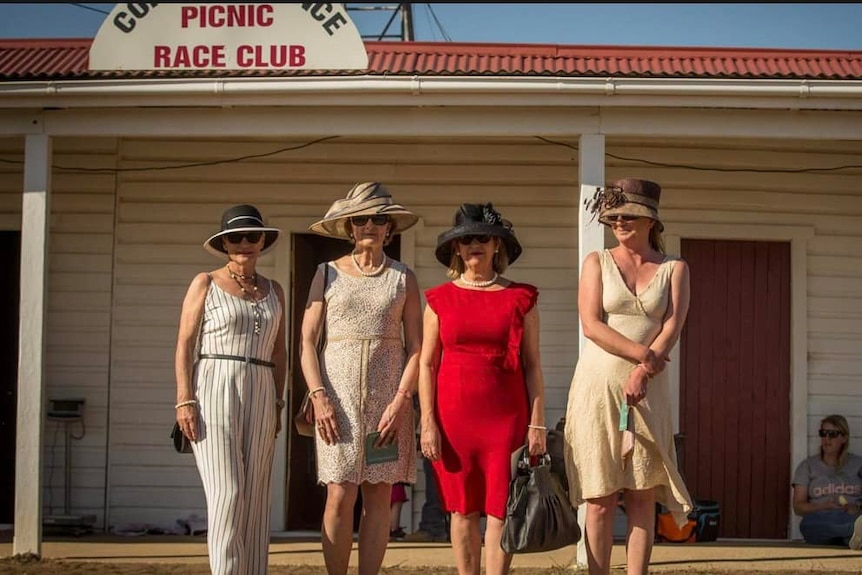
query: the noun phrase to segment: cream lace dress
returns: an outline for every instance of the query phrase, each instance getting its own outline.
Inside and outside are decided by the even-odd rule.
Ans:
[[[333,263],[328,263],[330,280],[325,292],[326,308],[326,344],[321,361],[321,374],[330,400],[335,408],[340,441],[329,446],[316,434],[318,483],[347,482],[358,484],[363,482],[414,483],[416,476],[414,424],[412,406],[403,410],[397,435],[399,459],[393,462],[365,465],[364,442],[367,434],[375,431],[386,407],[395,397],[405,363],[405,353],[402,336],[402,316],[406,298],[407,267],[401,262],[391,260],[378,276],[353,276],[339,271]]]
[[[588,339],[576,367],[569,394],[565,426],[567,475],[570,483],[570,498],[576,506],[585,500],[607,496],[623,489],[640,490],[656,487],[657,501],[667,506],[680,526],[686,522],[686,515],[691,509],[691,499],[677,467],[673,436],[669,384],[666,370],[650,380],[647,397],[631,410],[630,417],[634,417],[635,445],[625,464],[621,455],[623,431],[619,431],[620,408],[625,399],[623,389],[628,376],[634,366],[631,362],[605,351]],[[636,296],[627,286],[609,250],[602,250],[600,257],[604,311],[606,324],[628,338],[646,344],[651,343],[660,332],[670,297],[670,280],[675,260],[667,256],[643,292]]]

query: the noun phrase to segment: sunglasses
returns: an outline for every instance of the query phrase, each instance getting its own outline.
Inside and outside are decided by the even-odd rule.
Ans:
[[[372,216],[359,216],[351,217],[350,220],[353,226],[361,227],[365,225],[370,220],[374,225],[379,226],[383,226],[389,222],[389,217],[385,215],[376,215]]]
[[[241,243],[243,239],[252,244],[259,242],[263,234],[259,231],[252,231],[248,232],[234,232],[226,234],[225,236],[230,243],[237,244]]]
[[[632,222],[640,219],[640,216],[630,215],[617,215],[615,216],[608,216],[606,219],[610,222],[617,222],[621,221],[626,222]]]
[[[487,234],[481,235],[467,235],[461,236],[456,240],[462,245],[467,245],[471,244],[474,240],[481,244],[486,244],[491,240],[491,236]]]
[[[837,430],[833,430],[821,429],[817,432],[820,438],[824,438],[829,437],[827,438],[833,439],[844,435],[843,431]]]

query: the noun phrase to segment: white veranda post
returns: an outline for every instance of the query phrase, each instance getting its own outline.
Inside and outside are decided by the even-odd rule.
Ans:
[[[605,182],[605,139],[604,135],[585,134],[580,137],[579,146],[579,182],[580,186],[579,201],[578,243],[579,259],[578,277],[579,278],[584,259],[590,252],[603,249],[607,245],[604,227],[587,212],[585,206],[585,200],[592,198],[598,186],[603,186]],[[577,546],[577,562],[580,567],[587,564],[585,540],[583,536]],[[583,504],[578,511],[578,518],[582,534],[585,534],[585,525],[586,509]],[[582,327],[579,322],[579,355],[585,344],[585,340]]]

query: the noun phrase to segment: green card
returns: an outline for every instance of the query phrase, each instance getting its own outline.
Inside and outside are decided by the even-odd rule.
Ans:
[[[365,461],[366,465],[370,465],[395,461],[398,461],[398,447],[397,440],[387,445],[379,447],[375,447],[375,443],[379,437],[380,433],[375,431],[366,436],[365,447]]]
[[[624,431],[628,429],[629,411],[629,404],[625,401],[621,406],[619,427],[619,431]]]

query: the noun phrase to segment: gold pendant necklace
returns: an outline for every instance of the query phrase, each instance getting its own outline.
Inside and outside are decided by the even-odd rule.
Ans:
[[[245,299],[249,300],[252,307],[252,311],[254,318],[254,334],[259,335],[261,331],[261,314],[259,308],[257,295],[259,291],[257,284],[257,274],[253,274],[250,276],[253,282],[252,291],[251,293],[245,288],[239,278],[245,279],[248,276],[244,276],[234,273],[230,268],[226,266],[231,277],[236,283],[242,292]]]

